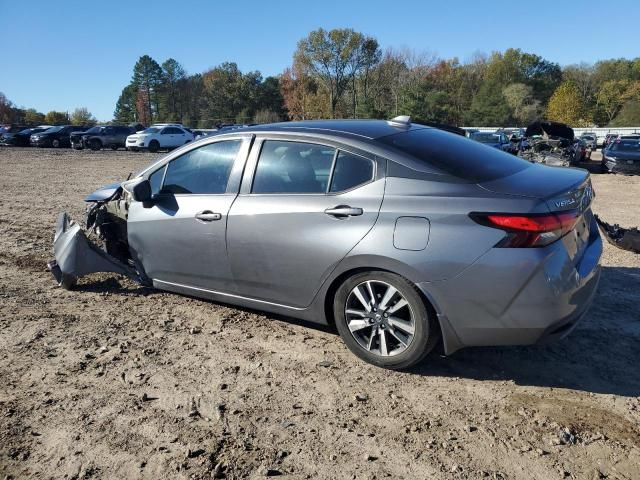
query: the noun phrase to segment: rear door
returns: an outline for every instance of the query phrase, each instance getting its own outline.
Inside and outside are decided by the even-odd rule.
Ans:
[[[245,296],[296,307],[308,306],[323,283],[342,259],[372,228],[377,218],[384,192],[384,163],[369,154],[305,140],[281,140],[273,138],[263,138],[256,140],[245,171],[241,192],[229,212],[227,239],[231,271],[240,294]]]
[[[148,175],[154,195],[154,201],[149,205],[131,202],[128,221],[128,239],[131,252],[143,266],[148,276],[156,282],[228,292],[234,290],[230,272],[225,238],[228,211],[237,195],[243,166],[249,146],[250,136],[224,139],[195,148],[173,159]]]
[[[171,127],[165,127],[161,132],[159,136],[159,142],[161,147],[173,147],[177,145],[176,134],[178,129]]]

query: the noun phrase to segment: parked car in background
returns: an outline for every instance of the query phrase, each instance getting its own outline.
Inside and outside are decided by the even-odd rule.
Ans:
[[[31,134],[36,134],[44,131],[52,127],[50,126],[40,126],[38,127],[30,128],[26,128],[16,133],[5,133],[0,136],[0,144],[8,146],[15,146],[26,147],[30,146],[30,138]]]
[[[571,149],[572,149],[572,153],[571,164],[579,163],[591,157],[591,150],[587,146],[586,142],[580,138],[575,139]]]
[[[619,135],[616,139],[617,140],[640,140],[640,134],[627,134],[623,135]]]
[[[470,134],[469,138],[476,141],[484,144],[501,150],[510,153],[514,153],[514,148],[509,140],[505,134],[499,131],[497,132],[475,132]]]
[[[139,133],[129,135],[126,139],[126,148],[133,151],[144,150],[148,150],[155,153],[161,149],[172,149],[193,141],[194,135],[183,126],[178,124],[156,124]]]
[[[589,132],[584,132],[586,133],[581,134],[579,138],[584,141],[585,145],[586,143],[586,148],[590,149],[591,151],[595,151],[597,148],[597,136],[595,133]]]
[[[605,135],[605,139],[604,139],[602,148],[603,150],[608,147],[609,144],[618,137],[618,134],[616,133],[608,133]]]
[[[91,127],[85,126],[79,126],[67,125],[65,126],[58,126],[52,127],[42,132],[33,134],[30,137],[30,142],[32,146],[41,147],[51,147],[56,148],[69,147],[71,146],[70,135],[74,132],[83,132]]]
[[[1,137],[6,134],[14,134],[24,130],[31,127],[23,125],[3,125],[0,129],[0,137]]]
[[[113,150],[126,147],[126,140],[128,136],[134,133],[134,129],[128,126],[108,125],[103,126],[96,126],[84,132],[75,132],[70,135],[72,147],[76,149],[89,148],[92,150],[100,150],[103,148],[110,148]]]
[[[164,156],[128,181],[112,184],[88,196],[87,227],[99,234],[111,256],[91,244],[78,224],[71,223],[65,212],[59,215],[54,244],[55,260],[48,265],[59,284],[71,289],[77,277],[99,271],[117,272],[155,288],[300,318],[322,324],[334,324],[348,348],[365,361],[387,368],[406,368],[420,361],[442,340],[446,355],[466,346],[542,343],[567,336],[585,314],[597,289],[603,245],[591,207],[593,192],[588,171],[580,169],[557,168],[531,163],[457,134],[413,123],[406,116],[387,121],[371,120],[289,122],[242,129],[206,137]]]
[[[623,138],[628,136],[623,136],[610,143],[608,147],[602,152],[602,156],[601,167],[603,172],[608,173],[625,173],[640,174],[640,136],[637,138]]]

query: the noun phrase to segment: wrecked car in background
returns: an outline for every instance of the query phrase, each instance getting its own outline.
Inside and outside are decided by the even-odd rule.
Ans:
[[[348,348],[363,360],[386,368],[401,369],[419,362],[441,341],[446,354],[468,346],[536,344],[568,336],[590,306],[599,281],[602,242],[591,208],[593,193],[589,172],[579,169],[560,169],[532,163],[465,138],[461,129],[440,129],[412,123],[407,116],[390,120],[306,121],[257,126],[209,136],[173,151],[127,181],[106,186],[87,198],[89,236],[96,235],[104,248],[99,247],[64,213],[59,217],[54,244],[55,259],[49,265],[59,284],[68,288],[82,275],[100,271],[115,272],[156,288],[335,326]]]
[[[640,139],[623,137],[612,141],[602,152],[601,168],[603,173],[613,173],[640,174]]]
[[[527,147],[519,151],[518,155],[522,158],[535,163],[540,163],[552,166],[568,166],[575,161],[575,154],[574,145],[575,135],[573,129],[565,124],[557,122],[538,121],[533,123],[527,127],[524,136],[527,140]]]

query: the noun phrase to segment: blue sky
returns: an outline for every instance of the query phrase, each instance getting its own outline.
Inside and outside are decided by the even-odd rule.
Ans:
[[[601,1],[556,1],[537,0],[528,7],[524,1],[376,1],[321,0],[315,1],[164,1],[33,1],[0,0],[0,37],[3,46],[0,67],[0,91],[18,106],[33,107],[44,112],[85,106],[100,120],[109,120],[120,92],[130,79],[133,65],[140,55],[149,54],[160,63],[170,57],[177,59],[189,73],[201,72],[224,61],[235,61],[243,71],[260,70],[264,76],[277,74],[290,64],[297,41],[313,29],[350,27],[377,38],[382,47],[405,47],[466,60],[475,52],[489,52],[513,47],[541,55],[562,65],[611,58],[640,56],[640,1],[619,0],[611,8]]]

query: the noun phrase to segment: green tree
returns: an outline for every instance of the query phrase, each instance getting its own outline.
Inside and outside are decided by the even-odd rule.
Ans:
[[[473,99],[471,103],[470,109],[466,117],[466,123],[469,125],[484,126],[506,126],[510,124],[510,110],[502,93],[502,86],[495,81],[484,81],[477,94]]]
[[[351,29],[335,29],[328,31],[321,28],[310,33],[307,37],[299,41],[294,57],[312,75],[316,77],[329,94],[330,109],[332,117],[336,116],[338,104],[354,76],[363,68],[365,59],[372,57],[364,51],[377,50],[377,42],[373,39]]]
[[[136,87],[138,94],[138,99],[142,98],[143,101],[138,101],[136,105],[139,110],[137,115],[140,119],[144,118],[151,122],[160,116],[159,97],[159,91],[163,82],[162,73],[162,68],[154,59],[147,55],[142,55],[135,64],[131,83]]]
[[[282,120],[280,116],[277,112],[267,109],[262,109],[257,111],[253,119],[253,122],[259,124],[274,123],[279,122]]]
[[[611,127],[628,127],[640,125],[640,100],[628,100],[622,107],[618,115],[607,125]]]
[[[159,97],[161,117],[160,118],[167,121],[182,122],[184,113],[184,92],[185,80],[187,76],[186,72],[180,63],[172,58],[170,58],[162,64],[161,86],[159,88]]]
[[[520,83],[513,83],[503,89],[503,95],[508,105],[512,111],[512,117],[517,121],[519,125],[526,125],[538,118],[540,111],[540,102],[533,98],[533,87]]]
[[[572,81],[564,81],[556,90],[551,97],[547,106],[546,112],[546,116],[548,120],[565,123],[573,127],[579,127],[588,126],[593,122],[589,115],[584,100],[577,86]]]
[[[134,122],[138,120],[136,106],[137,92],[135,84],[128,84],[123,90],[117,102],[113,116],[116,123],[126,124]]]
[[[26,124],[33,125],[43,124],[45,120],[45,115],[33,108],[28,108],[25,112],[24,120]]]
[[[46,114],[44,119],[45,123],[53,125],[62,125],[70,123],[70,119],[68,113],[55,111],[51,111]]]
[[[628,99],[628,91],[631,85],[631,81],[624,79],[626,80],[610,80],[603,83],[600,88],[597,94],[597,106],[604,114],[608,123],[612,121],[617,114]]]
[[[79,107],[74,110],[70,116],[70,120],[72,125],[83,125],[92,126],[96,124],[96,118],[90,113],[86,107]]]

